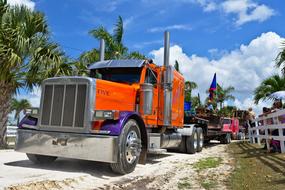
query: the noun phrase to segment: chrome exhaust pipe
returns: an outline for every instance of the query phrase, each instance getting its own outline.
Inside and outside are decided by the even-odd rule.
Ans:
[[[105,55],[105,43],[104,39],[101,39],[100,42],[100,56],[99,57],[100,61],[104,61]]]
[[[172,102],[172,76],[172,70],[170,64],[169,66],[170,48],[170,35],[168,31],[165,31],[164,36],[164,65],[165,69],[164,76],[163,88],[164,92],[164,117],[163,122],[165,126],[171,126],[172,114],[172,106],[171,108]]]
[[[169,56],[170,52],[169,54],[170,48],[170,33],[167,31],[165,31],[164,36],[164,65],[167,69],[169,65]]]

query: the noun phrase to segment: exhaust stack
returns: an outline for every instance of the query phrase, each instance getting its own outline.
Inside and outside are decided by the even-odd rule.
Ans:
[[[163,122],[165,126],[170,126],[171,124],[171,120],[172,106],[171,108],[172,102],[172,70],[170,64],[169,66],[170,47],[170,35],[168,31],[165,31],[164,36],[164,65],[165,69],[164,76],[163,88],[164,94],[164,117]]]
[[[100,42],[100,56],[99,57],[100,61],[104,61],[105,51],[105,43],[104,39],[101,39]]]

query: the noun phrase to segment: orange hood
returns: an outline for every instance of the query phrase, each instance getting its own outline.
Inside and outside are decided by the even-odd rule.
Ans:
[[[134,111],[135,109],[136,90],[135,86],[108,81],[104,80],[96,79],[96,97],[94,106],[94,110],[109,110],[130,111]]]

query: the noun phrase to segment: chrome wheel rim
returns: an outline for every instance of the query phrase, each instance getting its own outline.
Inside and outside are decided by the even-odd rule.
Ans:
[[[128,133],[125,145],[126,150],[125,153],[126,159],[129,164],[133,164],[139,155],[141,150],[140,138],[139,140],[137,133],[133,130]]]
[[[201,131],[200,136],[200,140],[199,145],[201,149],[203,147],[204,139],[203,133]]]
[[[198,139],[198,136],[196,131],[194,134],[194,149],[197,149],[198,141],[197,143]]]

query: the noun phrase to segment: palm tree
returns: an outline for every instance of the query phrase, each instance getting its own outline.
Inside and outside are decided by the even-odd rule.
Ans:
[[[217,93],[216,97],[217,99],[217,103],[220,103],[220,108],[223,108],[223,103],[228,100],[235,100],[235,98],[231,93],[235,90],[233,86],[231,86],[224,88],[219,85],[218,83],[217,86]]]
[[[232,117],[234,114],[234,113],[237,109],[237,107],[233,106],[227,106],[223,107],[223,108],[219,110],[218,114],[224,116],[228,117]]]
[[[202,106],[201,99],[200,100],[200,96],[198,93],[198,96],[193,96],[191,99],[193,109],[194,108],[198,108]]]
[[[185,101],[191,101],[192,94],[192,90],[197,88],[198,87],[196,83],[192,81],[186,81],[185,84]]]
[[[281,70],[282,70],[283,75],[285,75],[285,65],[284,67],[285,59],[285,41],[283,44],[284,48],[283,49],[278,55],[276,59],[276,66],[280,68],[282,66]]]
[[[254,98],[255,104],[258,104],[260,100],[264,101],[265,100],[270,99],[268,96],[273,93],[278,91],[285,90],[285,76],[274,75],[266,79],[255,89],[254,94]]]
[[[24,114],[26,114],[26,109],[30,108],[31,106],[30,102],[26,99],[16,100],[18,99],[13,98],[11,102],[11,111],[15,111],[15,118],[17,121],[17,125],[19,124],[20,114],[23,111]]]
[[[7,4],[7,0],[0,0],[0,72],[0,136],[0,147],[5,144],[4,136],[6,129],[6,125],[8,118],[8,113],[10,112],[11,98],[21,88],[26,88],[30,91],[35,85],[39,85],[44,78],[48,77],[71,74],[72,68],[66,61],[65,56],[59,48],[57,44],[53,43],[49,40],[49,33],[47,23],[43,14],[37,11],[32,11],[24,6],[10,6]]]
[[[123,44],[123,37],[124,31],[123,20],[121,16],[119,16],[112,35],[107,30],[107,29],[102,26],[92,30],[88,33],[98,40],[103,39],[105,40],[106,48],[105,55],[105,59],[146,59],[146,57],[142,54],[136,51],[133,52],[129,52],[127,47]],[[91,50],[86,52],[83,52],[80,56],[78,61],[81,62],[81,65],[85,65],[86,69],[84,70],[87,70],[87,65],[95,62],[99,60],[99,50],[95,48]]]

